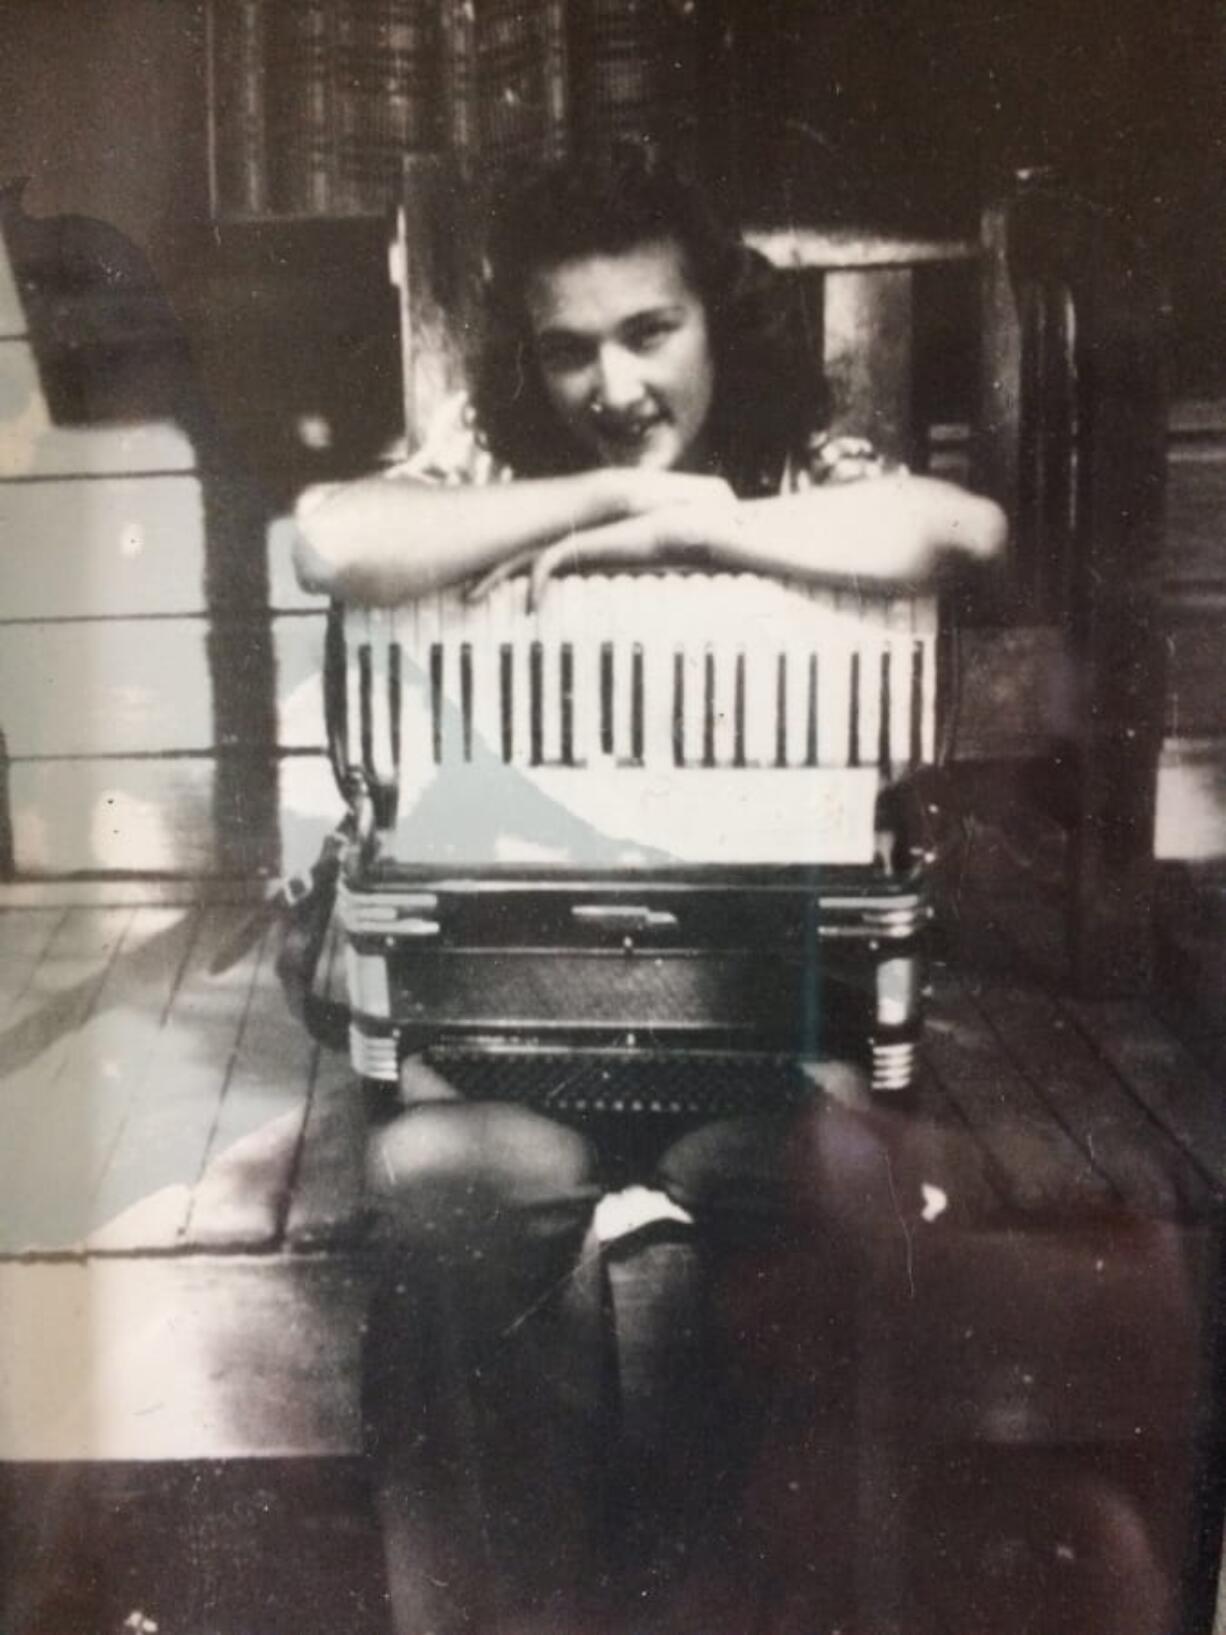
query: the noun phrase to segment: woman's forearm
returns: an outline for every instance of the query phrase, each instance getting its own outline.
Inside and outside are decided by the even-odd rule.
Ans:
[[[296,512],[295,569],[304,588],[344,599],[385,606],[481,573],[505,557],[626,515],[628,507],[614,472],[595,470],[563,477],[480,486],[440,487],[398,477],[373,477],[304,493]]]
[[[901,475],[853,483],[837,484],[741,504],[737,520],[737,540],[728,542],[731,554],[745,567],[788,576],[872,579],[890,583],[923,583],[947,555],[987,561],[1001,553],[1008,533],[1004,514],[994,502],[938,479]]]

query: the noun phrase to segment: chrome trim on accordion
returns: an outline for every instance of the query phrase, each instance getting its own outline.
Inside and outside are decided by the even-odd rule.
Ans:
[[[355,1071],[361,1078],[388,1083],[397,1083],[399,1074],[399,1044],[395,1033],[376,1034],[368,1032],[355,1021],[350,1028],[350,1058]]]

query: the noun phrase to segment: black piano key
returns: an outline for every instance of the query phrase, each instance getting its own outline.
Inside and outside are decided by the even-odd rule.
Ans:
[[[400,642],[392,642],[389,651],[389,709],[393,765],[398,770],[401,764],[402,698],[402,650]]]
[[[463,755],[465,761],[471,761],[473,744],[473,718],[474,708],[473,685],[473,655],[471,643],[466,642],[461,644],[460,653],[460,677]]]
[[[715,655],[709,648],[704,656],[703,760],[704,766],[711,767],[715,762]]]
[[[861,656],[859,652],[852,652],[850,663],[850,698],[849,721],[848,758],[849,766],[856,767],[861,765],[860,723],[861,665]]]
[[[362,643],[358,649],[358,661],[362,767],[368,778],[373,775],[372,682],[372,657],[369,643]]]
[[[513,737],[513,697],[514,683],[513,650],[510,644],[505,643],[500,646],[499,661],[501,745],[503,763],[511,763],[514,748]]]
[[[560,652],[561,722],[561,757],[563,764],[571,766],[575,765],[574,740],[574,653],[572,643],[563,643]]]
[[[540,641],[532,641],[529,651],[529,712],[530,760],[532,765],[539,766],[543,761],[543,711],[544,707],[543,664],[543,649]]]
[[[921,763],[923,756],[923,707],[925,675],[924,671],[925,649],[923,642],[917,641],[913,644],[909,722],[910,733],[909,756],[911,766],[916,767]]]
[[[429,663],[430,681],[431,709],[432,755],[435,763],[440,763],[442,759],[443,726],[442,722],[443,700],[443,650],[440,643],[431,643]]]
[[[807,710],[806,732],[805,764],[811,766],[818,765],[819,680],[818,654],[811,653],[808,660]]]
[[[613,754],[614,738],[613,712],[614,708],[614,651],[611,643],[605,641],[600,648],[600,744],[602,754],[607,756]]]
[[[641,766],[644,758],[644,652],[641,644],[635,644],[632,653],[631,678],[631,758],[634,765]]]
[[[787,765],[787,654],[780,653],[777,660],[776,673],[775,759],[776,765],[781,767]]]
[[[672,730],[673,752],[674,765],[682,767],[685,763],[684,725],[685,707],[685,669],[684,654],[681,649],[674,652]]]
[[[734,737],[733,760],[736,767],[744,767],[746,763],[746,660],[744,652],[738,652],[736,658],[734,692]]]

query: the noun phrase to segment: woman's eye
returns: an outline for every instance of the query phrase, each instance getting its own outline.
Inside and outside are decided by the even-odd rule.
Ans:
[[[661,345],[674,333],[676,326],[672,321],[664,319],[656,319],[634,326],[627,337],[629,345],[636,351],[650,351]]]
[[[558,374],[574,372],[586,366],[589,359],[589,350],[578,343],[559,339],[543,343],[538,352],[540,365],[548,372]]]

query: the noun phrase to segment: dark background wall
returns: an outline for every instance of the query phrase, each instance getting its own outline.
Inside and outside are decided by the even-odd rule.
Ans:
[[[1054,163],[1097,196],[1124,204],[1156,236],[1169,257],[1178,309],[1180,374],[1191,390],[1226,388],[1217,294],[1218,269],[1226,243],[1221,108],[1226,52],[1212,0],[1180,0],[1167,8],[1132,0],[839,0],[698,0],[695,14],[710,170],[732,192],[774,193],[771,203],[814,205],[834,216],[942,216],[966,207],[985,180],[1016,164]],[[211,349],[210,306],[219,347],[246,340],[233,304],[202,287],[202,280],[283,278],[311,318],[309,290],[287,261],[311,246],[268,226],[212,233],[209,223],[204,5],[191,0],[7,0],[0,70],[0,177],[30,176],[26,205],[37,215],[69,211],[96,215],[131,236],[148,255],[165,286],[200,323],[205,350]],[[370,280],[360,258],[379,238],[351,222],[328,242],[326,314],[372,299],[383,268]],[[315,351],[319,364],[338,361],[326,345]],[[238,393],[240,383],[225,375],[223,389]],[[274,362],[264,346],[261,369]]]

